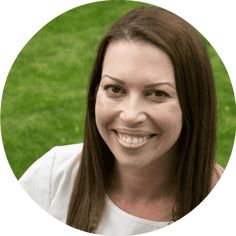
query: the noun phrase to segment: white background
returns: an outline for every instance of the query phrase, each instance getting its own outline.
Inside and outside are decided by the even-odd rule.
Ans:
[[[88,3],[88,1],[68,0],[0,0],[0,95],[2,95],[5,80],[10,69],[16,57],[23,47],[37,31],[51,20],[62,13],[81,4]],[[0,141],[0,235],[38,236],[47,235],[88,235],[63,224],[50,216],[33,202],[19,185],[14,176],[7,161],[2,144]],[[163,7],[170,10],[185,19],[199,30],[210,42],[219,54],[227,69],[235,90],[236,84],[236,67],[235,63],[236,43],[236,30],[235,24],[236,20],[235,7],[232,0],[219,1],[201,0],[196,1],[170,0],[162,1],[146,1]],[[178,222],[166,228],[149,234],[150,235],[188,235],[195,236],[211,234],[212,235],[236,235],[236,159],[235,161],[236,152],[235,147],[232,156],[226,169],[225,173],[215,188],[202,204],[191,213]]]

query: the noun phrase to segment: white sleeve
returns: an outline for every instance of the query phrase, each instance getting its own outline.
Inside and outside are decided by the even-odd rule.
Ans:
[[[29,168],[23,175],[19,180],[19,181],[21,185],[24,189],[36,203],[40,205],[43,209],[47,210],[50,205],[51,199],[51,179],[54,162],[55,156],[56,151],[57,147],[54,147],[35,162]]]

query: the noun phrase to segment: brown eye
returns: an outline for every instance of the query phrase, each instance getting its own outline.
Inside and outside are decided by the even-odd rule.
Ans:
[[[119,86],[110,84],[108,86],[107,84],[104,88],[105,91],[107,92],[108,96],[113,97],[118,97],[124,94],[125,93],[124,89]]]
[[[158,90],[154,91],[154,96],[159,97],[168,97],[168,94],[165,92],[161,90]]]
[[[162,101],[170,96],[169,95],[169,94],[162,90],[151,90],[146,92],[146,96],[150,97],[152,100],[156,101],[160,102],[158,101]]]
[[[121,88],[120,88],[116,86],[109,86],[111,87],[107,90],[109,90],[113,93],[120,93],[121,92]]]

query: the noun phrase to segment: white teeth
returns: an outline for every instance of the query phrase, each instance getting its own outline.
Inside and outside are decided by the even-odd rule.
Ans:
[[[136,137],[123,134],[119,133],[118,134],[119,137],[124,143],[129,144],[140,144],[146,142],[146,140],[148,140],[150,136]]]
[[[127,137],[125,141],[127,144],[131,144],[132,142],[132,138],[131,137]]]
[[[134,144],[139,143],[138,140],[138,138],[136,136],[133,140],[133,143],[136,143]]]
[[[142,138],[138,138],[138,142],[141,143],[142,142]]]

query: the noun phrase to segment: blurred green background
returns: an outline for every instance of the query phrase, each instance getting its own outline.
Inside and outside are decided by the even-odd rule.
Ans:
[[[95,56],[98,43],[112,22],[129,10],[138,7],[148,5],[143,3],[122,1],[108,1],[84,5],[71,10],[56,18],[40,30],[27,44],[19,54],[12,67],[5,85],[1,107],[1,126],[3,142],[6,154],[13,171],[18,179],[33,162],[54,146],[83,142],[84,117],[86,104],[87,83]],[[231,154],[236,128],[236,118],[235,102],[232,87],[226,69],[215,51],[206,40],[213,68],[217,90],[218,105],[217,158],[218,163],[225,167]]]

